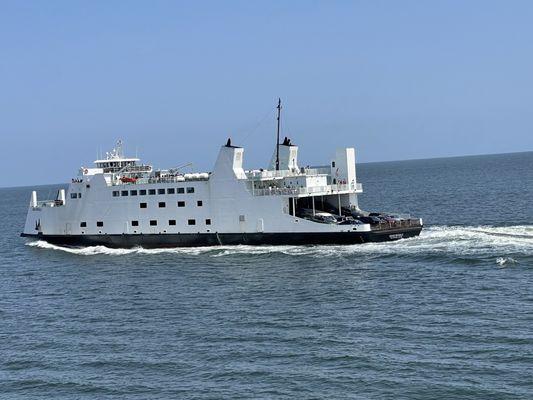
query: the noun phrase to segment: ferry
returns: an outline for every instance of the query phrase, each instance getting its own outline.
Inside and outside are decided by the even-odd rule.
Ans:
[[[184,173],[184,166],[160,171],[136,158],[124,156],[122,141],[118,141],[114,149],[95,161],[92,167],[81,167],[66,189],[60,189],[52,200],[38,200],[36,191],[32,191],[25,225],[21,236],[43,240],[53,244],[71,246],[90,246],[101,245],[114,248],[147,248],[234,245],[286,245],[353,244],[389,241],[418,236],[423,228],[422,219],[400,214],[364,211],[359,208],[358,197],[363,191],[362,186],[357,180],[354,148],[338,148],[325,166],[302,166],[298,159],[298,148],[288,137],[280,142],[280,122],[281,102],[277,102],[277,139],[270,165],[266,168],[246,170],[243,166],[244,148],[233,144],[230,138],[221,147],[211,172]]]

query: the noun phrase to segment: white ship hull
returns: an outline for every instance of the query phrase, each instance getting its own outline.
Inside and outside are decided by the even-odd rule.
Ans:
[[[206,174],[139,174],[141,170],[151,171],[151,167],[135,166],[136,159],[114,158],[96,161],[97,169],[82,168],[78,177],[72,181],[66,192],[60,191],[56,200],[39,202],[33,192],[22,236],[42,239],[53,243],[69,245],[103,245],[113,247],[165,247],[252,244],[352,244],[373,241],[395,240],[418,235],[423,227],[420,220],[409,219],[376,225],[366,224],[319,223],[315,213],[327,215],[324,210],[334,211],[340,220],[347,210],[358,210],[357,195],[362,192],[362,186],[356,182],[354,149],[339,149],[329,166],[317,168],[299,168],[296,164],[297,146],[280,145],[281,161],[279,170],[263,170],[245,171],[242,167],[244,149],[226,144],[222,147],[212,173]],[[312,210],[308,216],[299,214],[301,209]]]

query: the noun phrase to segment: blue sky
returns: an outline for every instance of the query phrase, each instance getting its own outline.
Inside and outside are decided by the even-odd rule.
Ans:
[[[122,138],[131,154],[137,147],[142,158],[158,167],[170,167],[192,161],[198,170],[211,170],[219,147],[230,136],[245,148],[246,167],[265,167],[273,151],[275,130],[274,107],[279,95],[284,102],[283,133],[299,144],[302,164],[324,164],[337,146],[355,146],[359,162],[522,151],[533,149],[533,1],[367,1],[245,1],[241,2],[117,1],[0,1],[0,169],[0,187],[69,181],[80,166],[92,163],[98,149],[110,149],[116,138]]]

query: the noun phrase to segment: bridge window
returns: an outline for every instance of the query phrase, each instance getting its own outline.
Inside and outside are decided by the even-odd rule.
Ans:
[[[132,226],[139,226],[139,222],[136,220],[132,220],[131,223]]]
[[[160,188],[159,190],[158,188],[158,194],[162,195],[160,194],[165,194],[165,190],[164,188]]]
[[[188,225],[195,225],[196,223],[195,219],[188,219]]]
[[[157,226],[157,220],[150,220],[150,226]]]
[[[185,201],[178,201],[177,204],[178,207],[185,207]]]
[[[140,203],[140,208],[147,208],[147,203]]]

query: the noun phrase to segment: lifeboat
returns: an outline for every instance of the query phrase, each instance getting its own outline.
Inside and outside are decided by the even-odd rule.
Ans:
[[[136,179],[138,178],[130,177],[123,176],[120,178],[121,182],[126,183],[134,183],[138,180]]]

